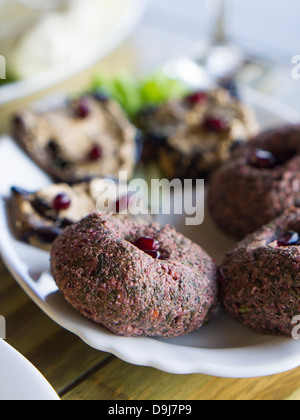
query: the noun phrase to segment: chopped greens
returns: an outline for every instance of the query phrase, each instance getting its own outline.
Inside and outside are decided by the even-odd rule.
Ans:
[[[118,101],[129,116],[133,116],[143,108],[146,106],[156,106],[168,100],[182,97],[188,93],[186,86],[178,80],[168,78],[162,71],[156,71],[156,72],[147,77],[138,79],[127,73],[123,73],[116,76],[111,76],[104,73],[97,74],[93,81],[92,88],[94,90],[99,90]]]

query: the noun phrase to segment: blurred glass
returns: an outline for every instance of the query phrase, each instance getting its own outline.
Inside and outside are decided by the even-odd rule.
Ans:
[[[245,52],[238,46],[230,41],[227,30],[227,8],[230,0],[205,0],[205,7],[208,39],[206,38],[198,41],[192,51],[188,56],[176,58],[168,61],[164,68],[168,76],[172,78],[178,78],[194,89],[207,89],[234,79],[244,64],[245,62]]]
[[[226,0],[209,0],[210,5],[208,6],[211,11],[212,19],[212,23],[211,28],[212,26],[211,40],[212,44],[217,44],[224,43],[228,41],[227,37],[226,24],[226,14],[227,4]]]
[[[241,50],[241,48],[231,42],[228,36],[227,25],[227,11],[229,0],[208,0],[212,16],[212,25],[209,46],[205,54],[205,65],[209,74],[215,78],[229,78],[234,76],[244,62],[245,60],[245,52]]]

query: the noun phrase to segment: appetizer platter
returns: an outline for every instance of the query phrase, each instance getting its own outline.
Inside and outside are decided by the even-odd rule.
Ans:
[[[180,93],[179,97],[143,107],[135,116],[120,109],[116,99],[99,90],[75,100],[64,102],[54,108],[48,103],[15,114],[11,136],[3,137],[0,142],[1,194],[0,223],[0,247],[3,260],[22,288],[50,318],[97,350],[109,352],[129,363],[153,367],[174,374],[198,373],[223,377],[241,378],[271,375],[300,366],[299,341],[292,334],[292,315],[300,313],[297,277],[297,269],[289,278],[291,285],[281,294],[283,301],[276,298],[283,286],[270,295],[263,293],[269,286],[270,275],[266,273],[261,278],[262,286],[255,284],[257,300],[253,299],[252,270],[249,245],[240,243],[232,228],[225,232],[214,213],[223,198],[210,198],[210,182],[226,165],[230,166],[247,147],[269,129],[276,134],[286,126],[293,141],[300,116],[293,110],[249,89],[242,90],[241,100],[225,89],[217,88],[213,91]],[[95,185],[116,183],[116,169],[124,167],[134,177],[144,172],[134,172],[155,163],[159,166],[159,173],[168,180],[205,177],[205,201],[197,204],[205,208],[204,222],[197,226],[186,226],[185,215],[175,211],[155,217],[122,217],[120,195],[112,198],[115,203],[114,211],[107,215],[95,206]],[[257,236],[264,242],[264,248],[286,258],[287,272],[296,264],[300,240],[297,228],[298,212],[295,208],[292,216],[285,216],[295,224],[271,216],[262,232],[252,229],[253,238],[246,239],[254,251],[261,250]],[[280,166],[297,164],[299,155],[293,146],[285,148],[291,153],[281,162],[277,154],[255,145],[256,156],[243,165],[255,169],[255,179]],[[250,281],[239,272],[239,255],[245,254]],[[263,298],[273,303],[273,312],[262,318],[260,313],[269,310],[263,304]],[[60,132],[70,133],[74,128],[73,143],[66,141]],[[193,201],[195,186],[185,192],[185,199]],[[232,291],[229,286],[233,278],[240,289]],[[297,179],[290,194],[298,195]],[[279,279],[286,274],[275,271],[272,276]],[[292,171],[285,167],[283,179]],[[289,202],[282,211],[292,211]],[[130,207],[130,199],[124,204]]]

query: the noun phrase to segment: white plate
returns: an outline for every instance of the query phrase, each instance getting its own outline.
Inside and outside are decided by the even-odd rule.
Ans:
[[[57,394],[46,380],[31,363],[7,343],[0,339],[0,401],[36,400],[60,400]]]
[[[101,60],[111,52],[127,38],[134,29],[140,20],[145,10],[147,4],[147,0],[130,0],[127,8],[111,28],[96,44],[92,44],[87,50],[79,54],[73,59],[44,73],[37,77],[5,85],[0,88],[0,105],[6,104],[13,101],[29,96],[49,88],[77,74],[93,65]]]
[[[240,378],[265,376],[280,373],[300,366],[300,346],[299,341],[283,338],[266,337],[255,334],[233,320],[219,310],[209,324],[189,336],[173,339],[127,338],[117,336],[83,318],[67,304],[61,296],[49,272],[49,254],[15,240],[10,231],[3,198],[0,208],[0,248],[4,261],[14,277],[37,305],[51,318],[64,328],[72,332],[93,348],[113,354],[126,362],[138,365],[149,366],[174,374],[189,374],[198,373],[222,377]],[[42,187],[50,181],[14,144],[9,137],[0,140],[0,195],[7,196],[12,185],[33,189]],[[182,216],[165,216],[160,218],[162,223],[172,223],[182,232],[201,245],[220,263],[226,251],[233,247],[234,243],[217,229],[206,212],[204,224],[198,227],[186,227]],[[300,121],[299,114],[263,95],[248,90],[243,93],[247,99],[254,107],[263,128],[287,122],[295,123]]]

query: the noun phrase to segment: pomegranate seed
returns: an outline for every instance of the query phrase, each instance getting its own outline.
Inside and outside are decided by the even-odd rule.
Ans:
[[[278,240],[277,241],[279,247],[283,247],[296,245],[300,244],[300,237],[298,233],[293,231],[288,231],[290,232],[287,232]]]
[[[207,117],[204,122],[204,126],[207,131],[217,132],[226,130],[227,128],[228,130],[228,125],[227,121],[218,118],[208,117]]]
[[[75,112],[78,118],[84,119],[88,117],[90,115],[91,111],[91,106],[89,98],[85,97],[84,97],[80,99],[79,100],[77,104],[76,103]]]
[[[98,161],[102,156],[103,152],[101,147],[97,145],[94,145],[90,151],[88,155],[90,161]]]
[[[207,101],[208,97],[207,93],[203,92],[199,91],[201,92],[196,92],[186,97],[187,102],[188,101],[190,105],[196,105],[200,103],[203,103]]]
[[[143,251],[154,259],[160,259],[161,254],[160,253],[159,251]]]
[[[250,164],[255,167],[261,169],[272,169],[276,166],[277,162],[276,158],[271,152],[260,149],[256,149],[252,154],[250,158]]]
[[[158,249],[159,249],[159,243],[155,239],[148,237],[142,237],[136,241],[134,245],[141,250],[150,256],[154,259],[160,259],[161,255],[161,254]]]
[[[157,251],[159,248],[159,243],[155,240],[149,237],[142,237],[135,242],[135,246],[144,251],[148,251],[150,252]]]
[[[120,213],[122,211],[126,209],[127,210],[129,206],[130,196],[127,195],[119,199],[116,203],[116,213]]]
[[[57,195],[53,202],[53,208],[58,211],[65,210],[67,210],[70,206],[71,205],[71,201],[67,195],[65,194],[61,194]]]

